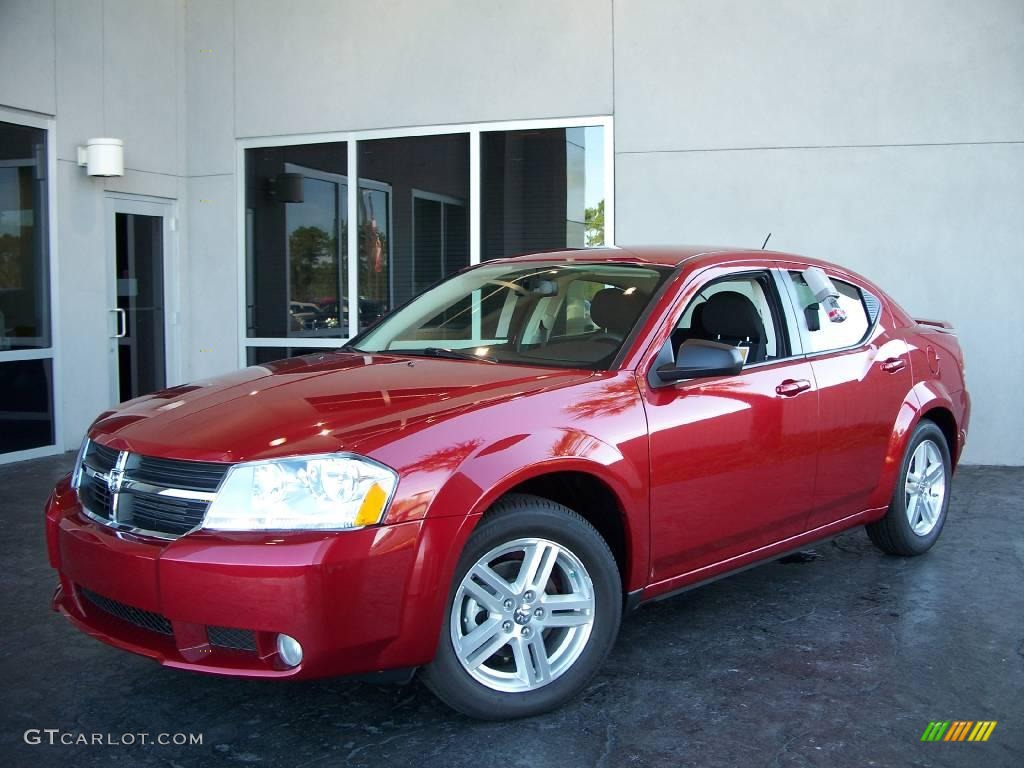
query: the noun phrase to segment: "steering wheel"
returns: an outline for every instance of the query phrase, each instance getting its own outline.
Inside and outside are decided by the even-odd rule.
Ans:
[[[623,340],[622,336],[608,332],[602,332],[590,338],[590,341],[612,345],[620,344]]]

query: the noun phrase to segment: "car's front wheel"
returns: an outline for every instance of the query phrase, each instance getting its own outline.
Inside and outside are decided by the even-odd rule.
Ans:
[[[621,617],[622,589],[616,562],[605,541],[586,520],[562,505],[533,496],[507,495],[488,512],[470,538],[457,567],[435,660],[424,670],[424,682],[447,704],[466,715],[491,720],[515,718],[539,714],[560,706],[582,689],[597,671],[614,643]]]

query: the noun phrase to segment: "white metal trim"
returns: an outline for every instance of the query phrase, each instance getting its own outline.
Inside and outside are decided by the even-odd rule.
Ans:
[[[605,245],[611,247],[617,247],[615,228],[615,201],[616,197],[615,176],[614,126],[612,117],[606,117],[602,124],[604,129],[604,160],[605,212]]]
[[[29,127],[39,128],[50,131],[54,128],[54,118],[40,113],[21,110],[5,106],[0,106],[0,121],[8,122]]]
[[[239,368],[247,367],[246,351],[246,339],[248,323],[247,256],[247,231],[246,227],[247,213],[245,146],[242,142],[237,142],[235,158],[235,190],[236,228],[235,239],[237,262],[236,287],[237,293],[237,354],[236,363]],[[193,332],[192,346],[197,346],[198,340]]]
[[[358,333],[359,317],[358,266],[359,190],[358,155],[356,142],[348,139],[346,144],[347,162],[346,170],[349,176],[356,179],[356,183],[347,185],[347,248],[346,259],[348,271],[347,292],[345,299],[348,303],[348,317],[349,323],[348,332],[350,338]]]
[[[63,448],[56,445],[50,445],[41,447],[6,453],[0,453],[0,465],[4,465],[26,460],[56,455],[64,452]]]
[[[54,358],[55,356],[53,347],[22,349],[16,350],[0,351],[0,363],[28,360],[47,359]]]
[[[473,128],[470,132],[470,181],[469,198],[470,208],[469,213],[470,265],[478,265],[481,260],[482,251],[481,234],[481,180],[482,176],[481,157],[481,131]]]

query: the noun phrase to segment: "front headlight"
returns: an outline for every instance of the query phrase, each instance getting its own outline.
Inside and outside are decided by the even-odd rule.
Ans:
[[[391,469],[365,458],[342,454],[319,455],[239,464],[232,467],[208,510],[202,528],[226,531],[275,530],[328,530],[357,528],[378,523],[383,517],[397,485],[397,474]]]

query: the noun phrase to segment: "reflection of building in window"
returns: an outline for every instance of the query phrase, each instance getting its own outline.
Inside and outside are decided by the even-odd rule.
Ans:
[[[481,189],[482,259],[488,259],[546,250],[592,246],[604,244],[604,166],[603,127],[583,127],[510,131],[488,131],[481,134]]]

